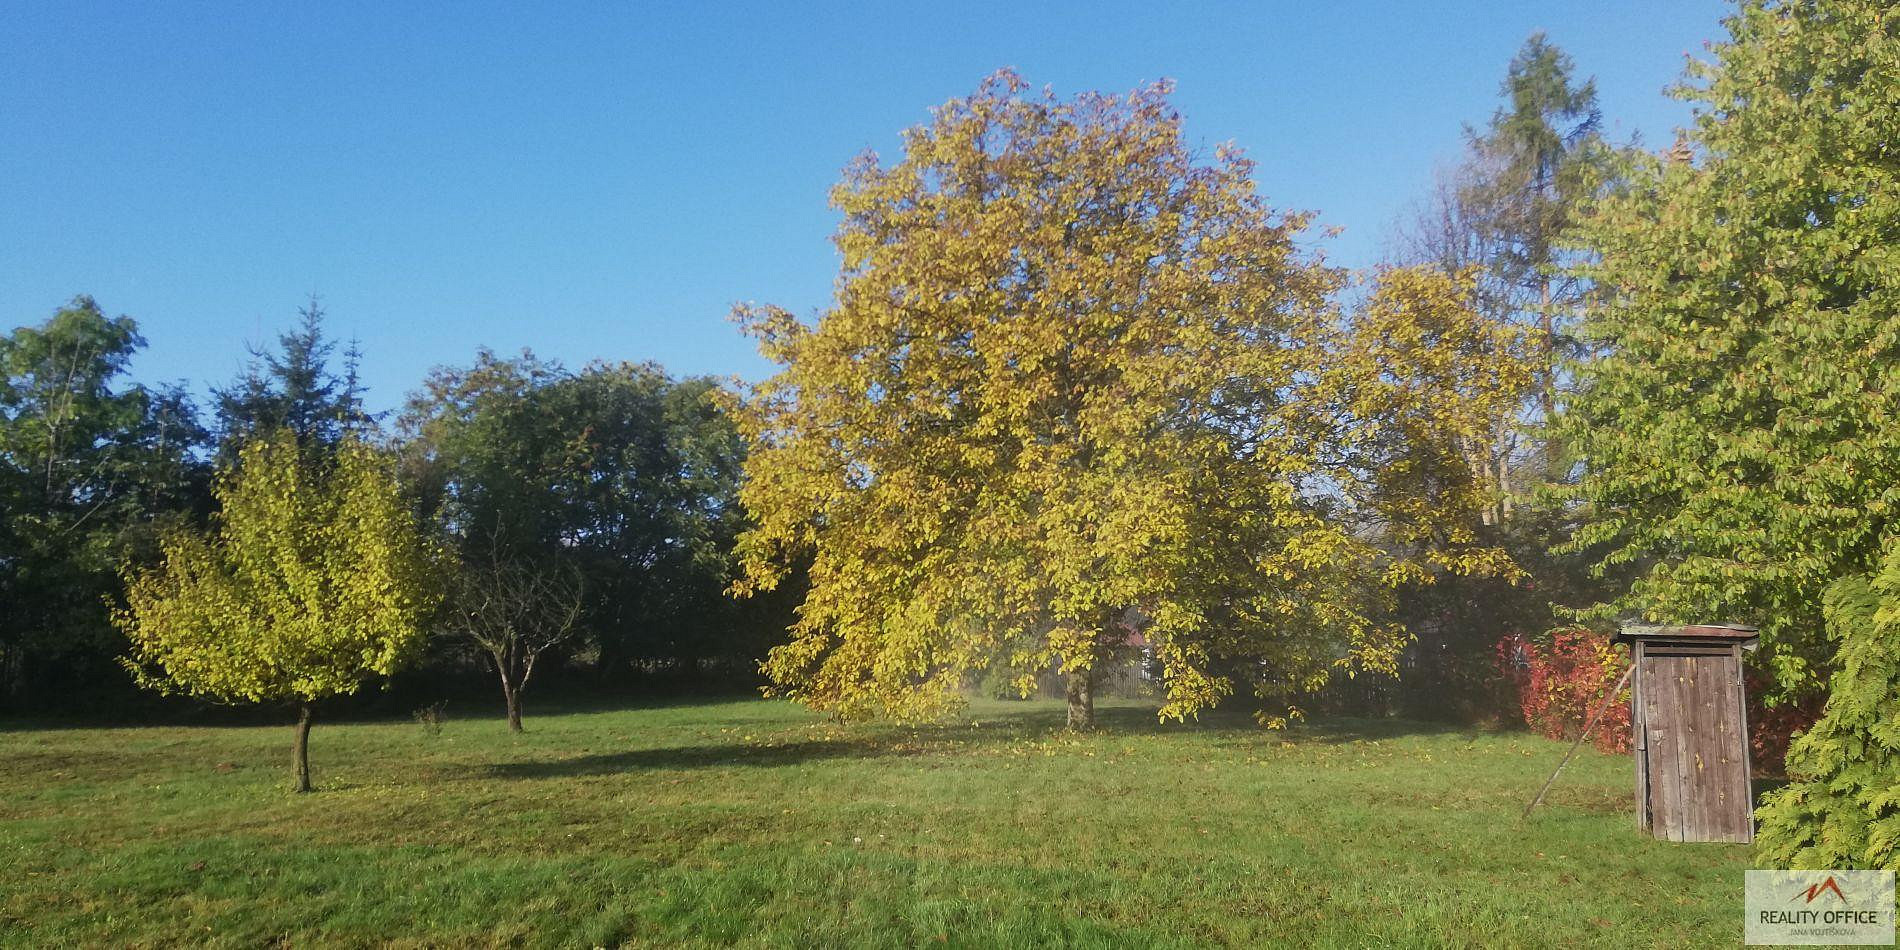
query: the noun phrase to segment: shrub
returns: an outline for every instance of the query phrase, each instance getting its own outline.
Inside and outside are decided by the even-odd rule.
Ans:
[[[1832,675],[1824,715],[1790,745],[1786,758],[1790,784],[1769,794],[1758,812],[1757,860],[1765,867],[1808,869],[1855,868],[1900,870],[1900,727],[1893,713],[1900,696],[1900,547],[1895,547],[1877,576],[1841,579],[1829,587],[1823,603],[1828,635],[1839,644],[1836,672]]]
[[[1575,739],[1606,690],[1617,682],[1628,663],[1627,653],[1610,645],[1605,635],[1583,630],[1556,632],[1549,646],[1542,646],[1520,635],[1508,635],[1497,644],[1497,665],[1514,687],[1517,704],[1527,725],[1540,734],[1556,739]],[[1747,672],[1749,708],[1747,722],[1753,768],[1757,775],[1779,775],[1792,738],[1813,724],[1820,714],[1820,696],[1783,700],[1772,707],[1763,703],[1772,686],[1759,672]],[[1628,752],[1631,736],[1629,693],[1627,686],[1604,714],[1593,735],[1594,745],[1606,752]]]
[[[427,733],[432,736],[440,735],[443,724],[446,720],[446,701],[440,701],[415,709],[412,713],[412,719]]]
[[[1583,629],[1556,631],[1545,646],[1518,634],[1508,635],[1497,644],[1497,657],[1501,671],[1516,683],[1519,707],[1529,728],[1541,735],[1558,740],[1575,740],[1609,690],[1616,686],[1628,662],[1623,653],[1612,646],[1607,635]],[[1630,747],[1630,711],[1627,687],[1606,707],[1591,736],[1594,746],[1605,753],[1626,752]]]
[[[1774,690],[1773,682],[1760,672],[1751,669],[1745,676],[1749,703],[1747,726],[1750,736],[1752,768],[1757,776],[1780,776],[1784,774],[1784,761],[1793,738],[1810,727],[1820,717],[1825,697],[1825,692],[1813,692],[1782,698],[1772,707],[1763,702]]]

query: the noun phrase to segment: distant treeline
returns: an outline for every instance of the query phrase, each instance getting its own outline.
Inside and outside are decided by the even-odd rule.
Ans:
[[[759,682],[758,661],[787,625],[797,591],[741,601],[725,596],[733,574],[730,551],[743,519],[735,501],[745,446],[717,399],[720,383],[710,378],[674,379],[656,364],[594,362],[576,371],[526,352],[510,358],[481,350],[469,366],[435,369],[399,412],[378,415],[365,407],[355,345],[340,350],[325,334],[321,306],[313,300],[275,344],[254,350],[247,370],[199,404],[184,388],[138,385],[127,380],[127,365],[145,343],[133,318],[108,316],[93,299],[81,295],[44,322],[0,338],[0,707],[17,713],[106,715],[165,703],[180,711],[194,706],[139,691],[123,664],[128,645],[110,615],[124,600],[124,575],[156,561],[167,531],[204,529],[215,514],[213,482],[259,434],[287,430],[315,454],[349,441],[369,445],[392,462],[416,521],[464,565],[529,564],[570,584],[576,603],[574,628],[544,659],[536,688],[551,693],[753,688]],[[428,705],[452,694],[495,704],[491,662],[445,605],[423,662],[357,702],[398,707]]]

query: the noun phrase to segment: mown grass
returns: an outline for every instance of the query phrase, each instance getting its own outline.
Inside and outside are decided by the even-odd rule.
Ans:
[[[1053,703],[978,703],[964,721],[925,729],[837,725],[783,703],[748,701],[530,717],[526,735],[509,735],[499,718],[452,720],[436,735],[411,722],[317,726],[311,743],[318,794],[288,793],[289,727],[0,730],[0,945],[376,945],[1169,946],[1232,945],[1413,946],[1726,946],[1739,942],[1746,847],[1655,843],[1632,827],[1627,760],[1583,751],[1532,820],[1517,817],[1563,748],[1524,734],[1482,734],[1400,723],[1344,722],[1273,734],[1239,721],[1162,727],[1140,706],[1108,707],[1100,733],[1066,735]]]

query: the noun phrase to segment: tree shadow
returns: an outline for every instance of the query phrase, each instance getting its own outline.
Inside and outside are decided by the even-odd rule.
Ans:
[[[1401,718],[1367,718],[1344,716],[1321,716],[1291,724],[1282,730],[1271,730],[1261,725],[1253,709],[1238,702],[1204,711],[1184,722],[1160,721],[1153,706],[1125,705],[1096,709],[1097,731],[1111,735],[1178,735],[1196,733],[1256,739],[1265,736],[1304,743],[1331,744],[1389,740],[1415,736],[1451,736],[1473,741],[1494,733],[1457,723]],[[1066,723],[1066,712],[1060,708],[1012,713],[1007,718],[1027,732],[1062,729]]]
[[[946,723],[931,728],[942,734],[964,734],[992,739],[1000,739],[1063,731],[1067,728],[1066,708],[1044,706],[998,714],[973,713],[969,720]],[[1156,716],[1155,707],[1139,705],[1116,705],[1096,707],[1094,733],[1116,735],[1141,735],[1175,733],[1191,730],[1214,728],[1211,715],[1206,722],[1162,722]]]
[[[1456,737],[1472,742],[1496,733],[1452,723],[1405,719],[1375,719],[1341,718],[1299,724],[1286,729],[1288,739],[1297,742],[1332,745],[1381,741],[1420,736]]]
[[[732,744],[664,747],[585,755],[566,759],[497,763],[485,767],[484,775],[495,778],[536,779],[604,775],[647,770],[674,770],[719,767],[779,767],[832,759],[865,758],[907,754],[887,744],[867,738],[847,740],[811,740],[762,745]]]
[[[853,735],[781,742],[706,744],[638,749],[547,760],[494,763],[479,773],[489,778],[532,779],[606,775],[649,770],[680,770],[727,767],[770,768],[841,759],[900,758],[1042,738],[1065,733],[1067,713],[1061,707],[1044,707],[975,716],[966,720],[911,727],[864,725],[851,728]],[[1186,723],[1159,721],[1152,706],[1116,705],[1097,708],[1094,735],[1106,737],[1201,734],[1250,743],[1267,734],[1246,711],[1214,710]],[[1281,734],[1295,742],[1333,744],[1391,739],[1415,735],[1461,735],[1476,740],[1480,732],[1447,724],[1405,720],[1348,719],[1301,724]]]
[[[948,748],[975,748],[1060,733],[1067,724],[1064,710],[1026,710],[943,723],[906,727],[870,724],[846,727],[855,733],[846,737],[759,743],[741,742],[648,748],[551,760],[498,763],[487,766],[481,774],[492,778],[531,779],[602,775],[645,770],[671,770],[728,767],[781,767],[826,760],[909,757]],[[1098,732],[1109,735],[1149,734],[1201,727],[1158,723],[1151,708],[1115,707],[1097,710]],[[755,721],[733,720],[734,726],[758,725]]]

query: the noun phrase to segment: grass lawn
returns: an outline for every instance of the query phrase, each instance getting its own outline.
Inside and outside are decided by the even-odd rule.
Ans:
[[[1409,724],[1345,722],[1272,734],[1239,721],[1163,727],[1137,705],[1106,707],[1102,732],[1079,738],[1062,733],[1056,703],[977,703],[964,721],[937,727],[839,726],[782,702],[746,701],[528,716],[526,735],[510,736],[500,718],[450,720],[436,735],[411,722],[317,725],[310,744],[317,794],[288,793],[291,728],[0,729],[0,945],[444,945],[1125,946],[1267,945],[1705,946],[1740,942],[1746,846],[1660,844],[1633,828],[1628,760],[1584,750],[1528,823],[1517,816],[1564,748],[1525,734],[1488,735]]]

